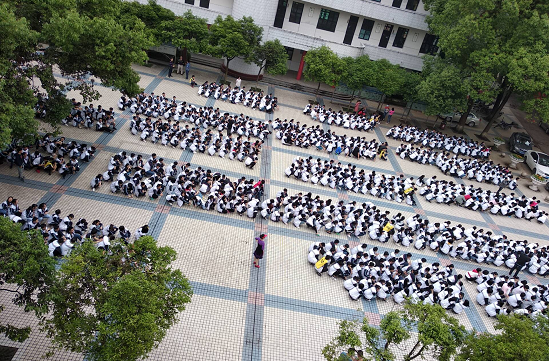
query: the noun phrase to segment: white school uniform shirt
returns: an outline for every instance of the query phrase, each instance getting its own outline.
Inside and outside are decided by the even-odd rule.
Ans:
[[[357,300],[361,295],[359,287],[357,286],[350,290],[349,293],[350,297],[354,300]]]
[[[522,301],[519,294],[515,294],[510,296],[509,297],[507,300],[508,304],[514,308],[518,307],[518,302]]]

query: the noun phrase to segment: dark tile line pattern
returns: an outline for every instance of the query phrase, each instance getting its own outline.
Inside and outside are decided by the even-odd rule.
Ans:
[[[250,271],[248,293],[249,296],[246,311],[245,327],[243,344],[242,361],[261,361],[262,357],[263,330],[264,318],[266,268],[269,237],[267,237],[267,244],[266,244],[263,258],[260,262],[260,268],[256,268],[253,264],[250,264]],[[266,180],[263,199],[270,199],[270,179],[272,152],[272,136],[267,138],[263,147],[260,164],[260,174],[259,179]],[[263,219],[259,214],[254,221],[255,236],[259,236],[262,233],[269,234],[268,220]],[[265,113],[265,120],[268,121],[272,120],[272,113]],[[274,89],[269,85],[268,92],[274,94]],[[252,253],[255,248],[255,239],[252,243]]]

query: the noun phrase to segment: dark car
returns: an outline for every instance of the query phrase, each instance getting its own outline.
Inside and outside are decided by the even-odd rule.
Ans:
[[[532,149],[533,143],[531,138],[528,134],[515,132],[511,136],[509,140],[509,150],[513,153],[519,154],[520,155],[524,155],[527,151]]]
[[[540,122],[539,124],[543,131],[547,134],[549,134],[549,123],[544,122]]]

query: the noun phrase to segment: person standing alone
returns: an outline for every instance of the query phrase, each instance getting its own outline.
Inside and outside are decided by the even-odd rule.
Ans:
[[[174,58],[170,58],[169,66],[168,71],[168,77],[172,77],[172,73],[174,66]]]
[[[267,236],[264,234],[262,234],[254,239],[257,241],[257,246],[253,254],[254,256],[254,265],[256,268],[260,268],[259,263],[259,259],[262,259],[264,254],[265,245],[265,241],[264,241]]]
[[[392,108],[388,113],[387,119],[387,123],[390,123],[392,117],[395,112],[394,108]]]
[[[187,78],[188,80],[190,69],[190,63],[191,62],[187,61],[185,67],[186,80]]]
[[[17,152],[14,157],[14,162],[17,167],[18,171],[18,176],[20,180],[24,182],[25,178],[23,172],[25,168],[25,153],[23,153],[22,149],[19,148]]]
[[[184,66],[185,64],[182,56],[181,55],[177,62],[177,73],[182,75],[183,74]]]

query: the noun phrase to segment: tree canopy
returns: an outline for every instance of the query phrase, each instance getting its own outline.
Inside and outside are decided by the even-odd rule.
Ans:
[[[495,117],[503,107],[513,92],[520,94],[526,99],[531,99],[540,93],[546,93],[549,89],[549,18],[547,11],[548,5],[542,1],[507,0],[503,1],[468,0],[424,0],[425,8],[430,11],[427,21],[432,33],[439,37],[438,45],[444,58],[468,77],[470,99],[477,99],[481,97],[490,98],[494,103],[492,110],[487,119],[488,123],[483,131],[483,136],[489,130]],[[535,106],[545,107],[546,97],[542,97],[537,101],[529,101],[525,103],[527,110],[534,111]],[[543,121],[549,121],[547,112],[540,112]]]
[[[491,334],[486,332],[482,333],[473,333],[468,336],[456,360],[461,361],[545,361],[549,360],[549,321],[547,317],[542,315],[532,318],[520,315],[503,315],[498,317],[495,328],[499,333]]]
[[[454,356],[467,334],[464,327],[453,317],[449,316],[441,306],[407,301],[402,310],[392,311],[382,317],[379,328],[369,325],[367,317],[363,319],[361,324],[357,321],[342,320],[338,324],[339,328],[338,335],[333,338],[331,342],[323,348],[322,353],[327,361],[343,361],[342,353],[350,349],[361,352],[366,356],[375,361],[389,361],[396,360],[396,356],[393,351],[393,346],[405,352],[404,361],[410,361],[419,357],[423,358],[428,354],[439,360],[448,361]],[[417,340],[411,349],[403,349],[401,344],[412,337],[413,326],[417,327]]]
[[[39,231],[22,232],[19,224],[14,224],[8,217],[0,217],[0,292],[7,292],[13,295],[12,301],[26,311],[34,311],[39,314],[46,312],[47,308],[47,294],[54,277],[55,269],[55,262],[48,254],[48,249]],[[30,334],[30,327],[19,328],[12,325],[0,323],[0,334],[3,333],[9,338],[16,341],[24,341]],[[4,307],[0,305],[0,313]]]
[[[177,313],[185,309],[185,304],[191,301],[192,291],[189,283],[179,270],[171,269],[170,264],[175,260],[176,252],[168,247],[159,247],[151,236],[145,236],[126,246],[123,242],[113,241],[108,253],[99,249],[91,242],[86,242],[74,249],[61,266],[49,291],[49,306],[52,312],[42,317],[41,324],[56,345],[77,352],[85,353],[89,360],[121,361],[136,360],[145,356],[160,343],[167,331],[177,320]]]
[[[79,91],[86,102],[98,98],[98,93],[87,79],[91,75],[103,84],[133,96],[141,90],[137,84],[139,77],[131,68],[131,63],[143,63],[146,59],[146,49],[153,44],[153,38],[143,22],[135,16],[122,13],[122,0],[77,1],[49,0],[35,0],[22,2],[14,0],[5,0],[0,6],[0,28],[2,35],[0,50],[0,146],[5,146],[14,138],[30,142],[37,132],[39,123],[34,119],[33,108],[40,100],[47,110],[44,121],[55,127],[59,125],[61,119],[69,113],[71,105],[65,96],[65,91],[72,89]],[[60,81],[54,73],[59,73],[66,78]]]
[[[321,83],[333,85],[337,78],[339,71],[342,67],[343,62],[331,49],[326,46],[322,46],[318,48],[309,50],[305,56],[306,67],[304,72],[304,76],[306,80],[319,82],[317,92]]]
[[[288,55],[284,47],[277,38],[274,40],[270,40],[256,47],[251,54],[251,59],[259,68],[257,79],[264,68],[267,73],[275,75],[284,75],[287,71],[287,65]]]
[[[209,32],[206,19],[195,16],[190,10],[181,16],[162,22],[160,26],[161,30],[161,39],[165,42],[170,43],[178,48],[185,49],[185,52],[200,52],[208,50],[208,40]]]
[[[229,15],[224,18],[218,16],[210,28],[210,32],[208,53],[214,56],[226,59],[226,65],[225,78],[227,77],[228,69],[230,61],[237,57],[241,57],[245,58],[249,56],[255,48],[259,46],[262,36],[263,28],[256,25],[251,17],[244,17],[238,20]]]

